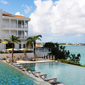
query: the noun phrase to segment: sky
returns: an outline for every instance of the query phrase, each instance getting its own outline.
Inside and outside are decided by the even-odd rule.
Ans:
[[[3,10],[8,12],[12,14],[21,15],[31,18],[31,22],[30,20],[29,24],[28,34],[29,36],[40,35],[38,34],[42,35],[42,39],[41,39],[42,41],[40,42],[50,42],[67,43],[85,43],[85,0],[0,0],[0,9],[4,9]],[[41,41],[36,41],[39,42]]]

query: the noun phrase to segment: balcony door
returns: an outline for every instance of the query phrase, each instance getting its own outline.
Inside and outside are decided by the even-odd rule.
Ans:
[[[24,21],[18,21],[18,28],[24,28]]]

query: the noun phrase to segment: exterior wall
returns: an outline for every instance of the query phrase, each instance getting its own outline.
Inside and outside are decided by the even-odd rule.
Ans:
[[[2,50],[6,48],[6,45],[1,43],[0,44],[0,50]]]
[[[11,34],[12,35],[17,36],[17,31],[13,31],[12,29]]]
[[[12,28],[16,28],[17,26],[17,20],[11,20],[11,26]]]
[[[49,52],[45,52],[35,51],[37,56],[40,57],[47,56]]]
[[[7,55],[11,60],[12,58],[12,54],[11,53],[9,54],[0,54],[0,60],[4,58],[5,58],[5,60]],[[14,55],[16,59],[20,58],[20,54],[23,58],[25,56],[24,53],[14,53]],[[26,57],[30,59],[33,58],[34,58],[34,57],[33,53],[27,53],[27,56]]]
[[[3,20],[2,21],[2,26],[4,27],[8,26],[6,27],[9,27],[9,20],[7,19]]]
[[[0,9],[0,32],[2,31],[2,9]],[[0,33],[0,37],[1,40],[2,33]]]
[[[2,31],[2,38],[1,36],[2,39],[7,38],[9,38],[9,31],[7,29],[6,31]]]

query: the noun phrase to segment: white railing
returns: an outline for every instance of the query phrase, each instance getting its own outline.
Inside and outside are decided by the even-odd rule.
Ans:
[[[11,37],[8,35],[6,36],[2,36],[2,39],[9,39]]]
[[[23,35],[19,35],[17,36],[21,39],[25,39],[29,37],[27,36],[23,37],[25,36]]]
[[[2,28],[8,28],[9,26],[9,24],[4,24],[3,23]]]
[[[11,28],[17,28],[17,27],[14,23],[13,25],[12,23]]]
[[[18,24],[18,28],[24,28],[24,25]]]
[[[10,24],[4,24],[3,23],[2,28],[17,28],[17,23],[16,25],[14,24],[8,25]],[[23,28],[24,30],[24,25],[18,24],[18,28]],[[25,29],[28,29],[28,26],[25,26]]]
[[[24,39],[24,35],[18,35],[18,36],[20,39]]]

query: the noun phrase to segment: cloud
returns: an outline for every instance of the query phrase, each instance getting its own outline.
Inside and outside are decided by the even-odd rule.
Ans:
[[[74,36],[78,37],[81,37],[83,35],[80,34],[78,34]]]
[[[1,3],[6,4],[8,4],[8,2],[3,0],[1,0]]]
[[[30,20],[29,24],[31,28],[28,29],[32,29],[29,31],[31,31],[35,34],[39,34],[46,35],[51,34],[53,36],[62,36],[75,35],[75,36],[80,34],[82,34],[80,35],[85,34],[85,2],[84,4],[85,0],[61,0],[53,2],[52,0],[44,0],[46,1],[39,0],[35,0],[34,3],[36,7],[35,11],[30,15],[31,21]]]
[[[30,13],[30,9],[31,10],[29,6],[23,4],[22,7],[25,7],[24,11],[26,15],[29,11]]]
[[[24,15],[20,14],[20,12],[16,12],[15,15],[22,15],[22,16]]]

